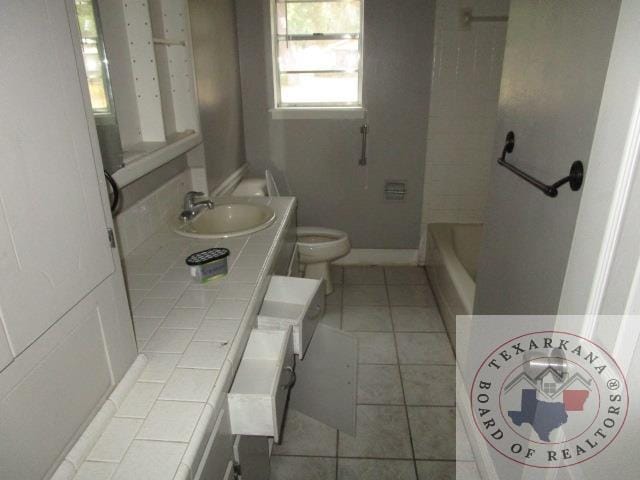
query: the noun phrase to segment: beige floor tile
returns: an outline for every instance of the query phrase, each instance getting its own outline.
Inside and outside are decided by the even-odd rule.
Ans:
[[[291,408],[287,410],[284,427],[281,438],[282,442],[280,445],[274,444],[273,455],[298,455],[321,456],[335,456],[337,445],[337,431],[330,427]]]
[[[398,306],[436,306],[435,299],[428,285],[389,285],[388,288],[390,301],[391,305]]]
[[[447,335],[443,333],[404,333],[400,332],[395,334],[398,348],[398,355],[400,363],[407,364],[454,364],[455,360]]]
[[[358,359],[359,363],[390,364],[397,364],[398,362],[394,341],[394,337],[393,333],[357,332],[352,333],[358,338]]]
[[[456,460],[456,432],[455,407],[407,407],[415,455],[416,459]]]
[[[377,332],[392,331],[392,326],[389,308],[385,306],[343,306],[342,328],[346,331],[373,331]]]
[[[387,285],[422,285],[427,283],[426,270],[422,267],[409,267],[402,266],[398,267],[385,267],[385,274]]]
[[[336,458],[313,457],[273,456],[271,459],[271,468],[269,480],[335,480],[336,476]]]
[[[416,480],[415,470],[413,461],[409,460],[388,460],[366,459],[352,459],[340,458],[338,461],[338,480]]]
[[[341,328],[341,317],[342,319],[341,309],[339,305],[326,305],[325,310],[324,316],[320,321],[320,323],[336,328]]]
[[[326,296],[325,299],[326,305],[337,305],[342,306],[343,291],[343,287],[340,285],[334,285],[334,289],[332,293]]]
[[[358,368],[358,404],[365,404],[397,405],[404,404],[404,400],[399,371],[397,365],[360,365]]]
[[[343,301],[344,305],[356,306],[379,305],[388,305],[388,300],[386,288],[384,285],[344,285],[344,297]]]
[[[355,437],[340,432],[339,441],[339,457],[354,457],[410,459],[412,455],[411,445],[405,410],[403,406],[358,405],[357,410],[357,424]]]
[[[394,331],[417,332],[444,332],[445,328],[439,313],[437,307],[396,306],[391,306],[391,313]]]
[[[382,267],[372,266],[352,266],[344,268],[344,283],[348,285],[384,285],[385,283],[384,271]]]
[[[408,405],[451,406],[455,405],[455,366],[417,365],[401,365],[400,367],[407,406]]]

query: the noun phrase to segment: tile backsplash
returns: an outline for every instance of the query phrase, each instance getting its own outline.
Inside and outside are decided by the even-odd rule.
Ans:
[[[438,0],[436,7],[435,37],[428,133],[422,220],[423,232],[429,222],[481,222],[488,193],[489,175],[494,154],[497,107],[507,26],[507,22],[476,22],[465,29],[460,20],[462,8],[471,8],[474,16],[503,16],[509,13],[509,0]]]
[[[126,256],[161,227],[166,224],[166,220],[171,216],[179,214],[184,194],[191,189],[191,175],[190,170],[186,169],[147,196],[117,215],[114,220],[121,256]]]

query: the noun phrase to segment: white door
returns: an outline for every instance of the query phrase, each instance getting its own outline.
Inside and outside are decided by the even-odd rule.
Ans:
[[[571,164],[580,159],[585,165],[587,183],[599,173],[591,170],[589,160],[619,9],[619,0],[589,0],[553,1],[511,0],[499,102],[496,156],[501,152],[507,131],[515,131],[515,148],[508,158],[513,164],[549,185],[568,175]],[[557,312],[582,192],[572,192],[568,185],[561,188],[556,198],[550,198],[506,169],[494,163],[483,248],[479,261],[474,314],[553,314]]]
[[[81,79],[73,49],[66,2],[58,0],[26,2],[12,0],[3,2],[0,20],[1,69],[0,84],[0,210],[0,311],[13,357],[21,352],[114,271],[98,180],[102,172],[96,169],[82,92]]]

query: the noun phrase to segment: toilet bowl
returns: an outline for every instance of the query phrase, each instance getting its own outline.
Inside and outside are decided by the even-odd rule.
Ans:
[[[348,236],[345,232],[338,230],[319,227],[298,227],[297,232],[297,244],[300,264],[303,265],[305,277],[325,280],[326,295],[333,292],[333,286],[330,273],[330,262],[342,257],[349,253],[350,249],[350,242]]]
[[[330,263],[335,260],[348,254],[351,248],[348,234],[342,231],[320,227],[297,227],[297,248],[299,256],[299,261],[304,271],[304,277],[325,280],[325,292],[328,296],[334,291],[330,273]],[[231,194],[235,196],[264,196],[268,193],[273,196],[278,191],[272,176],[268,170],[265,175],[267,180],[258,178],[243,179]]]

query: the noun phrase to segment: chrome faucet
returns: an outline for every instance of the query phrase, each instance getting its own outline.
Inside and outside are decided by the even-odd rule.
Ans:
[[[204,192],[190,191],[185,194],[183,206],[183,210],[180,215],[180,219],[184,221],[188,221],[193,219],[203,208],[214,209],[214,204],[211,200],[195,201],[196,198],[204,196]]]

